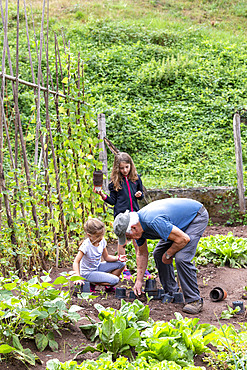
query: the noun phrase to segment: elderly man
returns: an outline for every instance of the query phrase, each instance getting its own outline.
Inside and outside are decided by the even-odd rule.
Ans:
[[[155,201],[147,205],[137,212],[129,212],[121,213],[116,217],[113,225],[114,231],[118,237],[120,246],[125,247],[126,243],[126,238],[136,240],[138,247],[136,258],[137,264],[137,278],[134,287],[135,294],[140,295],[141,293],[144,273],[147,267],[148,257],[147,239],[160,239],[153,253],[160,280],[165,292],[172,295],[179,290],[175,277],[173,265],[173,258],[175,258],[176,267],[185,303],[182,311],[192,314],[196,314],[203,310],[203,301],[200,295],[197,282],[196,269],[193,263],[191,262],[196,252],[197,245],[208,223],[208,212],[202,204],[195,200],[183,198],[168,198],[161,200]]]

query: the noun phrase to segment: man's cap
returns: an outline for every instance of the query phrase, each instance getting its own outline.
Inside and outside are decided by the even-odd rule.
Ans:
[[[130,220],[130,217],[129,210],[126,210],[125,213],[121,213],[117,215],[114,221],[113,226],[114,231],[118,238],[119,245],[124,245],[126,242],[126,231],[128,228]]]
[[[124,245],[126,242],[126,233],[130,233],[131,231],[131,227],[134,225],[138,224],[139,220],[139,217],[137,212],[129,212],[129,210],[128,210],[123,213],[118,214],[114,221],[113,226],[115,234],[118,236],[119,242],[120,245]]]

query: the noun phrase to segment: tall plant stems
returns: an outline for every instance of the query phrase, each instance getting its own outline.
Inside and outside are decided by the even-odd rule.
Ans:
[[[6,211],[7,220],[8,226],[11,231],[11,241],[13,248],[15,252],[18,246],[16,237],[14,229],[14,223],[12,218],[9,199],[7,190],[5,184],[4,172],[3,167],[3,118],[4,106],[3,102],[5,81],[3,77],[0,95],[0,190],[3,195]],[[5,21],[3,22],[4,26],[4,42],[2,60],[2,72],[5,73],[5,61],[7,45],[7,35],[8,13],[8,0],[6,0],[6,6]],[[15,253],[15,263],[17,269],[21,275],[22,270],[19,258],[19,254]],[[1,9],[2,17],[3,19],[2,3],[1,1]]]
[[[40,247],[39,253],[40,257],[40,261],[42,268],[46,269],[46,265],[44,259],[43,245],[41,241],[39,229],[39,224],[36,209],[34,202],[34,193],[33,193],[28,162],[25,144],[24,138],[20,116],[18,104],[18,93],[16,85],[12,82],[13,93],[14,99],[15,111],[17,118],[19,134],[21,143],[22,153],[25,171],[26,177],[26,179],[30,201],[32,209],[32,213],[33,219],[35,223],[35,232],[37,241]],[[11,65],[11,60],[10,55],[8,52],[9,66]],[[9,70],[13,71],[11,66]]]
[[[34,162],[35,166],[37,165],[38,161],[38,155],[39,137],[41,124],[40,117],[40,92],[41,72],[41,64],[42,56],[43,36],[44,21],[45,7],[45,0],[43,0],[42,20],[41,21],[40,41],[40,48],[38,56],[38,77],[37,82],[38,86],[37,93],[37,119],[36,128],[35,145],[35,149]]]
[[[26,32],[28,47],[29,58],[31,70],[32,78],[33,83],[35,84],[35,77],[33,67],[32,59],[31,54],[30,41],[29,34],[28,23],[26,7],[26,1],[24,0],[24,4],[25,20],[26,28]],[[36,93],[36,89],[34,87],[34,94]]]
[[[77,186],[77,192],[80,200],[82,199],[82,193],[81,188],[79,175],[78,170],[78,154],[75,152],[74,147],[72,149],[74,166],[76,178]],[[68,64],[67,62],[68,70],[68,96],[70,93],[70,81],[71,77],[70,68],[70,53],[68,53]],[[68,134],[69,140],[71,140],[72,132],[72,130],[70,120],[68,122]],[[70,111],[71,110],[67,109],[67,115],[70,116]],[[82,203],[80,202],[81,204],[81,209],[84,210],[84,207]],[[84,215],[84,212],[81,214]],[[80,78],[80,76],[77,77]]]
[[[14,174],[16,186],[20,194],[20,188],[17,174],[16,169],[17,171],[17,165],[14,159],[11,144],[9,132],[4,110],[2,110],[2,120],[4,124],[5,132],[8,145],[9,152],[11,163],[12,169],[14,170]],[[25,217],[26,217],[21,195],[19,194],[20,205],[23,219],[23,222],[25,227],[27,239],[29,239]],[[8,41],[7,34],[7,30],[6,33],[6,42],[5,44],[7,48],[8,55],[9,61],[10,59],[10,55]],[[3,25],[4,23],[4,18],[3,14],[2,3],[1,4],[1,14]],[[19,127],[18,126],[17,116],[15,113],[15,119],[14,117],[15,122],[15,126]],[[12,65],[13,64],[9,63],[9,68],[10,66],[11,73],[13,73]],[[6,53],[6,49],[5,47],[4,53]],[[14,86],[12,86],[12,87],[14,91]],[[14,157],[17,158],[17,157],[18,156]]]
[[[16,260],[10,267],[23,271],[21,263],[26,263],[28,268],[38,267],[42,269],[46,269],[44,248],[55,256],[53,251],[56,246],[56,264],[58,268],[60,241],[64,247],[63,252],[68,253],[69,247],[69,236],[77,238],[83,231],[82,222],[86,213],[90,214],[92,207],[91,189],[89,182],[96,159],[91,157],[92,151],[87,142],[91,126],[94,134],[94,123],[89,121],[88,127],[83,127],[87,117],[81,104],[86,105],[84,92],[83,67],[79,53],[76,59],[70,52],[70,45],[63,34],[63,44],[67,60],[67,66],[64,70],[64,54],[60,55],[58,38],[55,34],[55,50],[54,61],[55,73],[49,62],[50,49],[48,28],[49,24],[49,3],[43,0],[42,22],[39,40],[37,40],[33,21],[35,44],[33,51],[28,22],[26,0],[24,2],[27,48],[31,70],[26,72],[30,75],[30,82],[20,79],[22,64],[19,60],[22,50],[20,46],[22,38],[19,16],[21,3],[17,0],[16,51],[16,64],[13,71],[7,32],[7,8],[5,18],[2,8],[2,0],[0,0],[4,31],[3,63],[0,72],[1,89],[0,104],[0,192],[5,195],[0,198],[4,204],[0,205],[0,222],[1,234],[6,242],[17,255]],[[10,106],[15,120],[15,137],[13,128],[8,126],[12,119],[9,113]],[[20,88],[27,90],[27,86],[31,88],[30,94],[20,95]],[[44,28],[46,3],[47,5],[47,34]],[[64,100],[66,112],[59,106],[62,97]],[[12,94],[7,94],[9,81],[12,86]],[[20,101],[25,104],[27,95],[27,104],[22,111],[20,107]],[[4,67],[8,56],[8,76]],[[13,185],[16,190],[16,199],[12,197],[13,191]],[[4,255],[9,256],[7,247],[6,252],[1,249]],[[32,175],[40,175],[37,182]],[[44,71],[41,67],[44,63],[46,66]],[[32,107],[34,98],[36,109]],[[56,107],[51,106],[53,99]],[[9,170],[4,173],[5,165]],[[30,256],[29,247],[33,248]],[[40,171],[37,170],[38,159]],[[7,148],[7,156],[3,156]],[[43,102],[45,109],[42,113]],[[13,93],[13,107],[11,100]],[[13,211],[16,203],[16,212]],[[45,123],[42,119],[44,113]],[[31,142],[34,135],[35,141]],[[93,142],[98,140],[94,137]]]
[[[68,250],[69,246],[69,242],[68,238],[66,222],[63,209],[63,202],[60,189],[60,182],[58,169],[57,164],[55,151],[52,133],[50,122],[49,110],[48,101],[48,93],[45,94],[46,117],[46,125],[47,131],[49,135],[51,149],[53,162],[54,169],[55,173],[56,189],[58,197],[59,207],[60,211],[60,215],[62,223],[65,242],[65,246]],[[49,63],[48,48],[48,44],[47,46],[46,55],[46,57],[47,67]],[[48,90],[49,78],[48,69],[47,72],[47,88]]]
[[[60,135],[59,139],[59,143],[62,147],[62,154],[65,165],[66,163],[66,168],[68,163],[66,159],[63,141],[62,136],[62,132],[60,118],[59,113],[58,100],[58,96],[57,94],[55,100],[55,104],[57,119],[57,129]],[[58,79],[58,56],[60,61],[59,48],[56,33],[55,36],[55,52],[56,70],[56,88],[58,93],[59,82]],[[70,193],[71,191],[71,186],[70,181],[67,170],[65,169],[65,173],[68,190]],[[60,172],[59,163],[59,159],[57,156],[57,163],[59,172]],[[62,78],[63,80],[62,71],[60,69]],[[63,89],[65,93],[65,91],[64,84],[63,85]],[[61,69],[61,65],[60,63],[60,67]]]
[[[17,24],[16,41],[17,39],[16,46],[16,89],[18,95],[18,85],[19,65],[19,47],[18,49],[19,41],[19,0],[17,0]],[[15,167],[17,170],[18,162],[18,127],[17,120],[15,120]],[[14,192],[14,202],[13,217],[16,218],[16,196],[17,190],[15,187]]]

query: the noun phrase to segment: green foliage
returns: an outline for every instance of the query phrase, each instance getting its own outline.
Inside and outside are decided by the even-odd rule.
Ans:
[[[193,319],[183,318],[181,314],[175,313],[176,318],[167,323],[161,322],[156,322],[153,327],[145,330],[142,334],[142,343],[140,348],[135,349],[139,352],[138,357],[153,358],[157,359],[161,361],[165,359],[169,361],[173,361],[182,366],[188,366],[193,365],[193,356],[196,354],[200,354],[206,352],[211,352],[207,345],[210,341],[210,334],[215,330],[214,326],[207,324],[197,324],[199,319]]]
[[[133,243],[128,243],[125,249],[126,255],[128,259],[127,264],[128,269],[130,270],[133,276],[135,276],[136,272],[136,260],[135,249],[133,245]],[[153,255],[153,251],[158,241],[159,240],[149,240],[147,241],[148,245],[148,249],[149,253],[148,260],[148,264],[147,268],[149,272],[153,275],[157,274],[157,271]]]
[[[240,323],[240,329],[236,329],[233,325],[220,325],[220,329],[217,329],[212,335],[212,345],[217,346],[217,351],[212,351],[205,359],[206,362],[214,368],[221,369],[226,369],[239,370],[237,369],[245,370],[247,365],[247,348],[246,344],[247,334],[247,330],[246,323]]]
[[[9,227],[8,220],[5,211],[2,215],[0,237],[2,242],[0,248],[1,270],[5,275],[17,269],[17,260],[22,274],[31,269],[38,271],[43,267],[41,259],[42,254],[48,259],[54,260],[58,249],[60,259],[64,260],[72,255],[65,237],[72,242],[71,251],[76,243],[84,237],[83,224],[88,217],[103,214],[102,201],[93,192],[92,178],[95,168],[101,169],[102,165],[98,160],[99,151],[98,147],[99,143],[97,125],[94,112],[89,97],[84,94],[83,87],[85,82],[84,77],[80,77],[80,88],[76,79],[77,67],[77,60],[73,54],[61,55],[61,63],[64,69],[69,68],[69,76],[59,80],[59,85],[64,87],[68,94],[67,98],[59,97],[57,110],[55,109],[54,96],[49,96],[49,117],[51,128],[51,136],[47,125],[44,102],[41,98],[41,126],[40,133],[43,137],[43,143],[47,158],[48,166],[45,165],[46,160],[41,157],[42,149],[39,142],[40,165],[35,166],[33,162],[37,118],[34,93],[30,93],[30,89],[24,85],[20,87],[21,92],[19,104],[30,174],[32,181],[31,188],[34,196],[31,196],[26,183],[25,173],[22,162],[18,161],[17,168],[13,170],[5,132],[4,133],[4,164],[6,191],[9,200],[11,212],[13,219],[13,228]],[[22,72],[22,78],[26,80],[30,79],[28,68],[20,63],[20,69],[24,68]],[[56,72],[53,55],[50,62],[51,75],[56,79]],[[13,97],[10,91],[5,103],[13,110]],[[10,145],[14,146],[14,132],[10,131]],[[34,219],[34,209],[37,215],[38,235],[36,223]],[[25,41],[24,36],[20,32],[21,46]],[[14,246],[11,238],[14,234],[16,241]],[[32,44],[32,53],[36,52],[35,45]],[[82,102],[79,109],[78,100],[79,95]],[[23,157],[23,153],[19,152],[18,157]],[[42,65],[44,75],[46,65]],[[14,177],[18,177],[18,186]],[[53,144],[55,153],[53,156]],[[56,175],[56,165],[58,170]]]
[[[72,40],[83,39],[88,46],[85,54],[88,80],[97,111],[107,114],[107,135],[119,149],[129,152],[133,156],[139,172],[143,173],[143,178],[146,185],[162,176],[163,186],[235,185],[234,147],[232,129],[232,116],[235,111],[245,112],[244,87],[246,83],[246,69],[243,63],[246,56],[245,40],[241,38],[222,42],[218,40],[217,36],[202,28],[191,27],[180,31],[171,26],[168,30],[156,30],[156,38],[152,37],[154,31],[142,26],[104,20],[67,31]],[[246,147],[246,130],[242,130],[242,145]],[[244,158],[244,170],[246,162]]]
[[[80,364],[79,364],[74,361],[69,361],[65,363],[61,363],[56,359],[50,360],[47,362],[47,366],[46,370],[87,370],[98,370],[102,369],[113,370],[159,370],[179,370],[183,369],[190,370],[204,370],[204,367],[190,366],[182,367],[172,361],[167,361],[165,360],[160,362],[152,359],[148,361],[144,358],[133,360],[135,361],[129,362],[125,357],[120,357],[114,362],[107,358],[102,358],[95,361],[91,360],[87,360]]]
[[[235,309],[231,308],[228,304],[227,306],[227,310],[223,310],[221,314],[220,319],[228,319],[232,317],[238,312],[240,311],[240,307],[236,307]]]
[[[60,334],[59,330],[64,324],[69,322],[74,323],[79,320],[80,316],[77,312],[82,308],[73,304],[69,309],[67,304],[71,302],[70,291],[58,290],[57,285],[68,286],[70,279],[63,276],[58,277],[52,284],[48,273],[40,278],[36,276],[26,282],[14,276],[10,278],[0,278],[0,352],[4,355],[9,354],[19,359],[23,362],[27,362],[34,365],[36,357],[30,350],[24,350],[20,342],[21,339],[26,338],[34,339],[38,350],[43,351],[48,345],[53,352],[59,348],[54,336],[54,331]]]
[[[246,239],[242,238],[238,238],[234,237],[230,231],[227,236],[221,235],[211,236],[200,239],[197,249],[196,254],[195,260],[196,264],[200,265],[205,265],[211,262],[218,266],[222,266],[226,265],[234,268],[245,267],[247,266],[247,243]]]
[[[78,353],[77,356],[81,354],[89,351],[93,352],[97,351],[104,352],[109,352],[112,356],[114,360],[121,354],[132,359],[131,347],[136,347],[140,341],[140,336],[139,331],[144,329],[150,325],[149,314],[149,307],[144,305],[138,300],[136,300],[132,303],[121,300],[121,307],[119,311],[117,311],[111,308],[106,309],[102,306],[96,303],[95,307],[99,312],[98,318],[102,321],[99,323],[94,323],[87,325],[80,326],[80,328],[85,335],[93,341],[101,340],[100,342],[96,347],[88,346]]]

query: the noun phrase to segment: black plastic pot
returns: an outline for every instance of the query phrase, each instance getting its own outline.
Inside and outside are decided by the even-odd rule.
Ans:
[[[135,295],[134,291],[130,291],[129,294],[129,299],[136,299],[139,298]]]
[[[232,302],[233,306],[233,309],[236,309],[236,307],[240,307],[240,311],[236,312],[236,314],[240,314],[244,313],[245,309],[244,308],[243,301],[234,301]]]
[[[86,293],[90,293],[90,282],[86,281],[85,280],[84,284],[81,285],[81,292]]]
[[[162,303],[168,303],[173,302],[173,298],[174,300],[173,296],[167,293],[165,293],[162,298]]]
[[[177,292],[173,294],[173,303],[183,303],[184,301],[183,294],[181,292]]]
[[[115,294],[116,298],[120,299],[125,298],[126,298],[126,288],[121,288],[117,287],[116,290]]]
[[[158,289],[152,297],[153,300],[162,300],[162,299],[165,294],[165,293],[164,289]],[[150,296],[150,292],[148,292],[148,296]]]
[[[210,297],[212,301],[219,301],[224,300],[227,296],[227,294],[225,290],[220,287],[216,287],[210,291]]]
[[[156,281],[155,279],[147,279],[145,283],[145,293],[152,292],[157,292]]]

